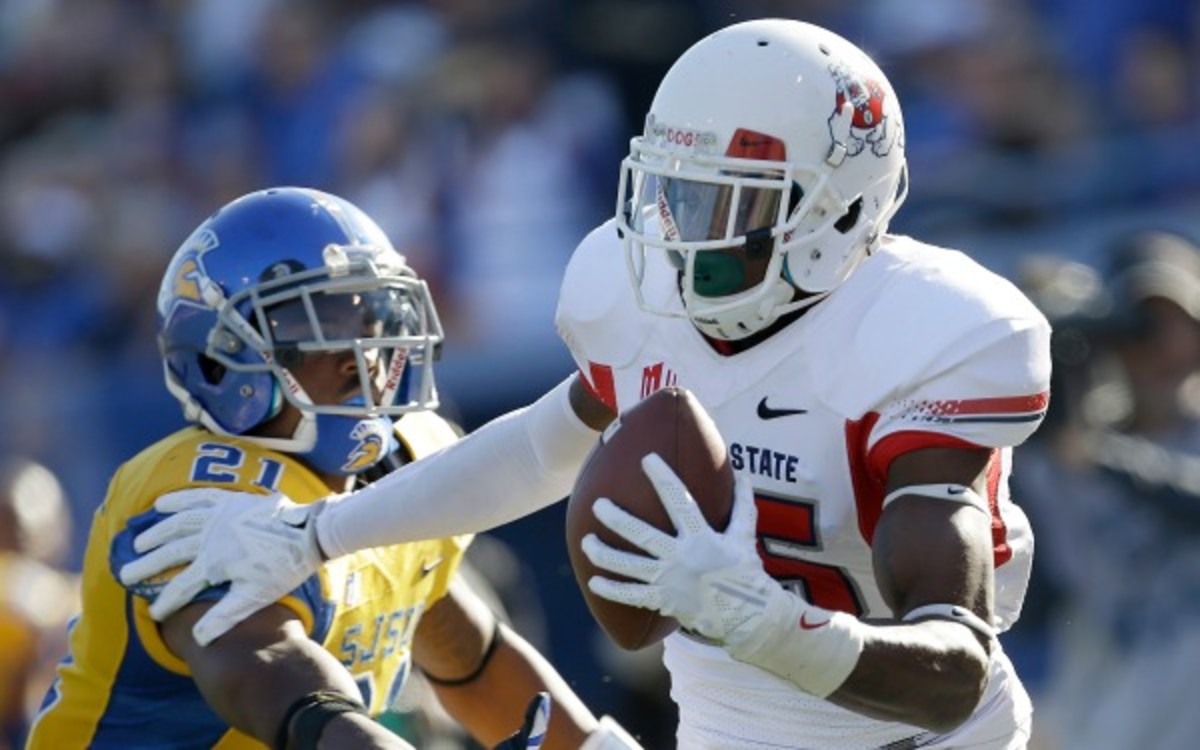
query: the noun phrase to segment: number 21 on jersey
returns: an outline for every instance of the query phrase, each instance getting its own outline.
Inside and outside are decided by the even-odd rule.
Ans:
[[[270,491],[277,490],[284,466],[281,462],[265,457],[259,457],[257,467],[244,467],[245,453],[241,448],[225,443],[201,443],[197,449],[197,455],[191,471],[191,480],[197,482],[244,483],[243,471],[255,471],[255,478],[249,482]]]

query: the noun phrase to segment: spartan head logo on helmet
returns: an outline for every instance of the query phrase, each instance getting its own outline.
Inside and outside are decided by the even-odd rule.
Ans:
[[[203,258],[204,254],[218,247],[220,243],[215,233],[206,228],[202,227],[188,237],[173,257],[164,276],[157,299],[158,314],[165,320],[181,305],[203,308],[210,304],[205,301],[204,292],[206,285],[212,286],[204,266]]]
[[[833,111],[828,120],[830,133],[835,145],[841,145],[845,150],[845,156],[856,156],[868,147],[875,156],[884,156],[891,150],[895,136],[891,123],[884,111],[887,93],[879,82],[864,77],[844,63],[834,63],[828,67],[836,85],[836,96]]]

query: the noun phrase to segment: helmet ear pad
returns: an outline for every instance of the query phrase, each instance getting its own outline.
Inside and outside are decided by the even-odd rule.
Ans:
[[[243,434],[270,418],[278,409],[276,378],[269,372],[240,372],[224,367],[206,354],[209,332],[218,326],[216,312],[208,309],[190,308],[177,312],[170,324],[173,329],[170,340],[188,343],[162,352],[168,374],[189,393],[197,406],[221,429],[230,434]],[[258,353],[244,347],[228,356],[238,361],[262,363],[264,358]]]
[[[868,252],[874,239],[871,235],[873,228],[862,221],[862,200],[861,195],[844,208],[831,198],[819,202],[792,236],[782,238],[780,244],[784,254],[783,277],[801,291],[816,294],[830,291],[844,281]],[[817,227],[826,222],[833,213],[839,216],[827,230],[815,231]]]

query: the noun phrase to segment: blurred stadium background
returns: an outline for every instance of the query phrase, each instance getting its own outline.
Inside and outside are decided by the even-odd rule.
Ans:
[[[965,251],[1024,286],[1060,326],[1055,353],[1060,368],[1050,421],[1017,464],[1018,499],[1033,515],[1041,547],[1025,618],[1005,640],[1036,699],[1039,748],[1194,748],[1200,719],[1182,709],[1184,676],[1197,670],[1200,505],[1189,458],[1200,454],[1192,404],[1197,393],[1200,268],[1186,240],[1167,266],[1184,291],[1132,292],[1110,273],[1111,256],[1131,231],[1160,230],[1200,237],[1200,6],[1190,0],[791,0],[428,0],[421,2],[270,0],[0,0],[0,457],[37,463],[53,476],[9,474],[0,488],[17,527],[54,480],[66,500],[58,525],[71,543],[50,555],[0,532],[0,561],[29,557],[69,574],[79,568],[88,522],[116,465],[182,422],[162,384],[154,337],[154,298],[165,263],[187,232],[215,207],[252,189],[275,184],[309,185],[345,195],[374,215],[432,285],[449,333],[439,377],[447,412],[470,428],[543,392],[573,366],[551,327],[558,278],[577,239],[612,212],[618,163],[670,61],[698,37],[730,22],[764,16],[794,17],[826,25],[870,51],[887,72],[904,106],[913,191],[892,228]],[[674,718],[655,656],[615,654],[598,636],[574,588],[562,545],[561,513],[553,510],[503,530],[480,544],[476,556],[511,614],[597,709],[615,713],[653,748],[669,745]],[[1139,428],[1128,361],[1159,362],[1131,344],[1173,352],[1179,376],[1147,387],[1170,392],[1167,428]],[[17,599],[30,580],[0,563],[0,610],[12,631],[60,628],[50,593]],[[1151,297],[1172,300],[1188,323],[1164,340],[1116,320]],[[45,673],[9,652],[0,692],[10,737],[18,736],[22,713],[17,672]],[[1142,445],[1094,449],[1096,435],[1127,435]],[[62,637],[45,636],[36,662],[56,660]],[[1089,479],[1103,483],[1110,501],[1097,510]],[[33,646],[6,636],[0,651],[28,653]]]

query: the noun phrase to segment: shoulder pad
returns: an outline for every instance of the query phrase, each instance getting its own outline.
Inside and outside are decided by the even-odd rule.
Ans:
[[[429,411],[417,411],[404,414],[395,422],[395,432],[413,459],[419,459],[437,451],[456,441],[459,437],[459,433],[449,421],[435,412]]]
[[[561,286],[555,320],[556,328],[578,363],[589,361],[620,367],[632,361],[650,335],[653,324],[637,304],[626,263],[626,250],[617,229],[615,220],[609,220],[592,231],[578,245],[570,260]]]
[[[1049,325],[1039,311],[1011,282],[988,270],[960,252],[927,245],[908,238],[893,237],[860,267],[848,280],[814,310],[806,330],[807,356],[817,394],[831,407],[850,418],[858,418],[871,409],[929,379],[969,361],[972,355],[1010,336],[1030,335],[1031,346],[1046,342],[1045,353],[1032,352],[1029,367],[1048,366]]]

